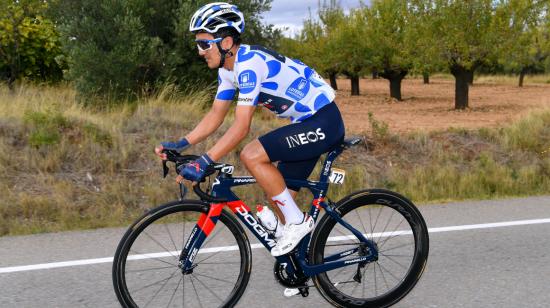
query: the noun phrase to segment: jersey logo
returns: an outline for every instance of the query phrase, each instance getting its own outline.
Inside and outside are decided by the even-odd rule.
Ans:
[[[251,70],[246,70],[239,75],[239,85],[240,93],[246,94],[252,92],[256,86],[256,82],[257,80],[255,72]]]
[[[321,128],[319,128],[315,130],[317,131],[311,131],[304,133],[297,134],[286,137],[285,138],[289,147],[289,148],[293,148],[310,143],[314,143],[321,140],[325,140],[326,136],[324,132],[323,133]]]
[[[286,95],[298,101],[302,99],[306,96],[309,91],[310,86],[309,81],[302,77],[300,77],[294,81],[289,87],[286,92]]]

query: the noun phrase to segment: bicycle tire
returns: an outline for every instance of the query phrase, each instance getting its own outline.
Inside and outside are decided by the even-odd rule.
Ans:
[[[209,211],[209,204],[195,200],[183,200],[171,202],[148,211],[129,227],[119,243],[113,260],[112,277],[115,292],[120,303],[124,307],[154,306],[153,307],[169,306],[173,308],[173,304],[179,303],[184,307],[199,305],[203,307],[232,307],[238,302],[245,290],[250,277],[252,262],[250,244],[245,232],[234,216],[224,209],[221,214],[214,230],[204,243],[197,255],[205,252],[206,257],[201,261],[210,260],[204,263],[202,269],[215,271],[215,274],[207,275],[197,273],[201,262],[197,256],[194,265],[198,264],[191,275],[184,275],[179,268],[172,257],[178,257],[180,252],[188,237],[185,230],[190,226],[189,233],[196,222],[195,217]],[[129,290],[128,283],[133,285],[127,275],[137,276],[136,280],[144,280],[143,284],[147,283],[151,282],[149,276],[162,273],[165,267],[168,272],[172,271],[172,276],[166,277],[169,280],[158,282],[164,284],[144,306],[142,298],[136,299],[138,291]],[[211,258],[222,252],[236,254],[240,257],[240,262],[232,262],[239,264],[238,276],[235,282],[223,279],[214,267]],[[173,244],[178,253],[170,252],[162,259],[155,254],[147,253],[137,250],[136,246],[147,238],[151,238],[153,242],[157,241],[154,248],[169,247]],[[208,277],[215,283],[219,280],[230,285],[231,290],[226,297],[221,298],[222,294],[211,290],[203,281]],[[222,237],[233,237],[237,245],[227,246],[214,253],[204,250],[209,240],[220,241],[225,244],[227,239]],[[141,258],[146,259],[151,256],[150,263],[157,262],[158,268],[153,267],[130,272],[126,267],[133,268],[135,264],[127,265]],[[207,303],[197,291],[205,292],[205,288],[209,290],[212,294],[220,299],[219,303],[212,301]],[[189,289],[189,285],[185,285],[186,280],[190,281],[195,292],[196,302],[189,296],[185,296],[186,288]],[[170,280],[173,285],[179,276],[177,287],[172,291],[161,291]],[[168,237],[160,232],[164,230],[168,231],[169,239],[165,245],[160,240]],[[183,230],[181,238],[175,239],[179,232],[180,224]],[[178,224],[175,215],[184,222]],[[222,239],[216,240],[216,236],[221,233]],[[172,296],[166,306],[167,296]],[[165,222],[159,225],[154,226],[155,222]],[[130,251],[139,254],[130,256]],[[227,227],[227,233],[221,224]],[[158,295],[167,295],[163,299]],[[177,232],[169,231],[177,228]],[[182,299],[174,300],[176,296]]]
[[[429,248],[429,242],[428,229],[422,216],[414,204],[402,196],[392,191],[381,189],[371,189],[353,193],[336,203],[336,209],[347,223],[353,220],[351,213],[358,209],[364,212],[368,206],[369,216],[371,211],[378,212],[377,220],[381,215],[387,217],[386,211],[392,212],[390,219],[393,219],[394,212],[401,214],[403,220],[408,222],[414,241],[414,248],[410,248],[412,260],[406,271],[402,280],[395,279],[397,284],[391,288],[385,293],[378,295],[376,283],[377,271],[376,265],[381,259],[366,265],[362,274],[359,278],[360,282],[354,281],[332,282],[327,272],[317,275],[312,279],[317,289],[328,302],[337,307],[388,307],[398,302],[410,292],[419,280],[427,263]],[[332,230],[336,230],[336,226],[342,226],[328,215],[324,215],[320,221],[312,236],[310,247],[309,260],[310,264],[323,264],[325,250],[329,246],[336,246],[340,244],[326,245]],[[369,278],[374,277],[374,290],[375,296],[369,297],[364,297],[366,283],[363,287],[363,297],[358,297],[346,294],[338,289],[338,284],[343,285],[347,283],[351,288],[354,283],[361,283],[361,279],[368,276]],[[405,238],[407,233],[395,230],[395,235],[389,234],[385,231],[379,234],[377,245],[380,252],[380,258],[388,257],[394,263],[397,256],[390,257],[390,254],[385,255],[379,247],[385,245],[387,241],[403,234],[405,243],[412,240]],[[356,266],[355,278],[362,269],[357,265],[350,265],[340,269],[351,268],[353,272]],[[386,267],[379,264],[378,268],[386,285],[388,280],[381,271]],[[371,236],[374,241],[378,233],[371,230]],[[373,263],[374,274],[366,270]],[[388,250],[396,250],[405,249],[398,245]],[[364,222],[357,211],[358,219],[364,228]],[[392,222],[392,228],[399,228],[402,222],[396,227]],[[342,241],[348,241],[348,236]],[[351,293],[355,292],[357,284]],[[345,243],[340,245],[354,245]],[[388,222],[384,228],[388,228]]]

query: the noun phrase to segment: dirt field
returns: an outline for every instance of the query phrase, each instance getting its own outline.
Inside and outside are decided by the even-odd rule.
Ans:
[[[416,130],[430,131],[455,127],[469,128],[494,127],[507,123],[520,117],[531,111],[550,108],[550,84],[528,84],[521,88],[511,84],[497,84],[476,82],[470,87],[469,98],[469,109],[461,111],[454,110],[454,80],[438,79],[432,79],[428,85],[422,84],[422,79],[408,79],[403,81],[402,88],[403,101],[398,102],[389,98],[389,82],[384,79],[363,79],[360,83],[361,96],[350,97],[350,80],[338,79],[339,88],[336,100],[343,114],[348,133],[369,131],[368,113],[372,112],[375,118],[388,124],[392,132],[408,132]]]

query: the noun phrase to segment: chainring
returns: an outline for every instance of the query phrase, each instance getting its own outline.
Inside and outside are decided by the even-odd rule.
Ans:
[[[297,274],[289,275],[285,268],[286,266],[276,261],[274,265],[274,270],[273,268],[274,275],[278,283],[288,288],[292,288],[303,287],[307,282],[309,278],[305,276],[301,275],[295,275]]]

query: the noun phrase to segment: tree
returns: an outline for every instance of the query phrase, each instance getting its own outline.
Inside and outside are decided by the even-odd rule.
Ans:
[[[379,0],[373,2],[371,7],[363,9],[367,15],[366,22],[366,34],[365,39],[372,52],[374,70],[377,71],[379,76],[388,80],[390,84],[390,96],[398,100],[402,100],[401,93],[401,83],[404,78],[412,67],[413,63],[411,51],[415,40],[412,36],[415,33],[410,30],[410,22],[408,19],[407,5],[404,1],[396,0]]]
[[[359,79],[368,68],[372,67],[372,51],[370,47],[366,42],[366,15],[363,9],[350,10],[349,16],[341,21],[333,31],[333,36],[331,36],[331,42],[334,48],[330,51],[334,57],[334,60],[342,73],[350,78],[351,82],[351,95],[359,95]]]
[[[497,57],[501,42],[500,38],[494,30],[494,7],[495,1],[489,0],[456,1],[452,0],[434,0],[430,5],[433,9],[433,21],[431,25],[431,32],[440,51],[439,52],[443,59],[447,64],[451,73],[455,78],[455,109],[466,109],[469,104],[468,94],[469,90],[469,83],[473,78],[474,71],[482,64]]]
[[[216,72],[208,70],[198,55],[193,35],[188,30],[190,18],[197,9],[210,1],[140,0],[57,0],[55,11],[56,20],[60,23],[70,63],[68,77],[74,82],[81,97],[91,98],[98,97],[110,97],[118,100],[151,93],[166,83],[174,83],[182,87],[189,85],[206,84],[215,81]],[[234,1],[245,15],[246,27],[243,39],[248,43],[259,43],[273,47],[277,43],[280,32],[261,23],[260,13],[269,9],[271,0],[241,0]]]
[[[61,56],[61,48],[58,34],[52,21],[44,16],[49,3],[42,1],[22,0],[18,1],[1,1],[0,6],[0,76],[7,81],[9,86],[12,90],[17,79],[24,78],[46,81],[47,80],[55,81],[62,79],[62,66],[55,60]]]
[[[429,77],[433,72],[445,70],[445,64],[443,60],[440,56],[440,51],[437,45],[437,42],[431,31],[434,15],[434,11],[431,5],[432,1],[418,0],[413,0],[408,2],[408,9],[407,16],[409,25],[408,29],[411,34],[407,37],[408,39],[405,45],[409,46],[412,63],[412,71],[422,75],[424,84],[429,84]]]
[[[544,70],[544,60],[549,55],[545,51],[544,45],[545,41],[543,29],[544,24],[543,5],[543,1],[519,0],[511,0],[498,8],[496,13],[498,32],[505,41],[500,60],[507,70],[519,74],[518,86],[522,87],[525,74],[539,72]]]

